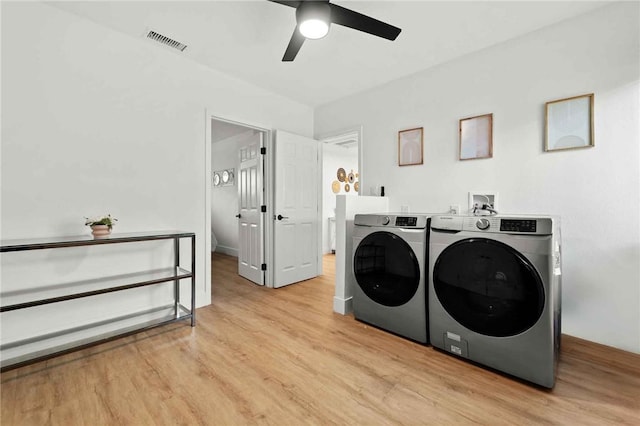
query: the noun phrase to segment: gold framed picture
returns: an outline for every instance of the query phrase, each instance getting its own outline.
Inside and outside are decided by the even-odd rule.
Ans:
[[[554,151],[593,147],[594,143],[593,114],[594,94],[587,94],[568,98],[551,101],[545,104],[545,152]]]
[[[416,165],[423,164],[423,129],[421,126],[420,128],[416,128],[404,130],[398,132],[398,162],[399,166]]]
[[[464,160],[488,158],[492,158],[493,153],[492,134],[493,114],[486,114],[467,118],[459,119],[459,159]]]

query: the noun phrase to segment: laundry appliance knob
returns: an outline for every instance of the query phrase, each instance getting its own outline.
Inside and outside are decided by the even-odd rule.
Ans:
[[[484,218],[480,219],[476,222],[476,224],[477,228],[481,230],[485,230],[489,228],[490,224],[489,220]]]

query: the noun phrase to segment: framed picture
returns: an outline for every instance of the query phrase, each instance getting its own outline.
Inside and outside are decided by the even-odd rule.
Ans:
[[[588,94],[579,96],[547,102],[545,106],[545,151],[552,151],[592,147],[594,146],[593,127],[593,112],[594,94]]]
[[[398,132],[398,156],[399,166],[416,165],[423,164],[423,129],[421,126],[420,128],[416,128],[404,130]]]
[[[493,154],[492,139],[492,113],[478,116],[461,119],[459,122],[459,141],[460,145],[459,152],[459,159],[463,160],[487,158],[491,158]]]

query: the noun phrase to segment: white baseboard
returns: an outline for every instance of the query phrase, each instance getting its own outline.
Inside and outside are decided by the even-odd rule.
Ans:
[[[350,314],[353,310],[353,304],[352,297],[346,298],[348,299],[343,299],[338,297],[334,297],[333,302],[333,308],[334,312],[344,315]]]
[[[218,245],[215,250],[216,252],[227,255],[235,257],[238,257],[238,249],[233,248],[224,246]]]

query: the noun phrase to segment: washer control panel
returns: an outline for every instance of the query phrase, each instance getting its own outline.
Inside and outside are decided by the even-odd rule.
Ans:
[[[502,219],[500,222],[500,231],[512,232],[535,233],[537,228],[537,221],[534,219]]]
[[[476,232],[499,233],[541,235],[551,235],[553,232],[553,217],[521,217],[513,216],[509,217],[493,216],[471,216],[442,215],[431,217],[431,229],[437,230],[454,231],[471,231]]]

